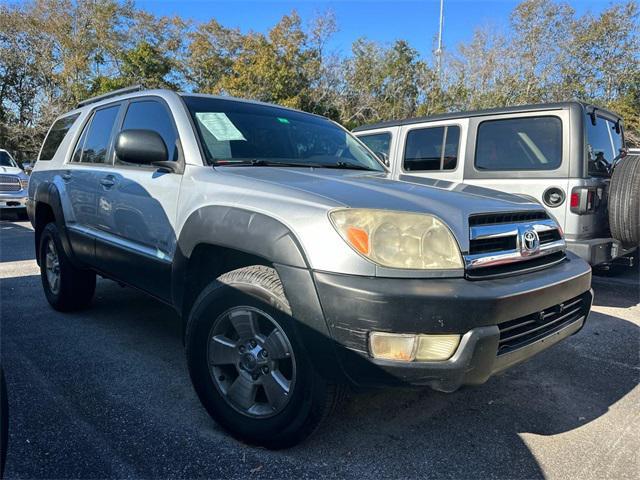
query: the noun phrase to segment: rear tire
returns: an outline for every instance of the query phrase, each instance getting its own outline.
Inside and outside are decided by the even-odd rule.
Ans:
[[[611,180],[608,205],[610,229],[613,237],[626,245],[638,245],[640,241],[640,155],[633,155],[623,158],[615,168]]]
[[[205,288],[196,301],[189,316],[186,334],[186,351],[189,370],[194,387],[202,403],[212,418],[235,437],[245,442],[273,449],[285,448],[298,443],[310,435],[332,411],[342,395],[342,387],[327,382],[316,373],[298,339],[280,279],[274,269],[263,266],[250,266],[224,274]],[[285,395],[273,390],[272,376],[279,379],[278,385],[286,384]],[[242,387],[242,396],[238,395],[239,383]],[[218,353],[220,344],[224,350]]]
[[[41,235],[39,253],[41,278],[46,298],[51,306],[57,311],[72,311],[84,308],[90,304],[94,294],[96,285],[96,275],[92,271],[78,268],[74,266],[64,252],[58,229],[54,223],[50,223],[45,226]]]

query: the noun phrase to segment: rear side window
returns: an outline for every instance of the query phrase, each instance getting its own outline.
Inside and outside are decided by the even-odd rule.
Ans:
[[[562,123],[559,117],[552,116],[516,118],[509,119],[484,121],[478,127],[475,158],[475,167],[479,170],[553,170],[558,168],[562,161]]]
[[[382,153],[388,157],[390,152],[391,134],[388,132],[374,134],[358,136],[358,139],[362,141],[370,150],[377,154]]]
[[[111,136],[115,121],[117,117],[120,105],[116,105],[102,109],[96,111],[90,121],[86,126],[73,154],[72,161],[83,163],[109,163],[108,154]]]
[[[458,152],[460,135],[460,128],[457,126],[442,126],[429,128],[415,129],[408,132],[406,141],[403,167],[405,171],[427,171],[454,170],[457,165]]]
[[[177,151],[176,144],[177,136],[173,121],[167,108],[159,102],[154,100],[147,100],[132,102],[128,107],[122,127],[122,130],[135,129],[153,130],[161,136],[167,148],[169,155],[169,160],[177,160]]]
[[[54,122],[43,144],[39,159],[45,161],[50,160],[54,157],[57,150],[71,127],[80,114],[76,114],[61,118]]]

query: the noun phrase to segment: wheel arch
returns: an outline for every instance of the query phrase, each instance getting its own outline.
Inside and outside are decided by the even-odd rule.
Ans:
[[[54,222],[59,230],[64,251],[68,258],[73,262],[73,256],[71,246],[65,226],[65,221],[59,192],[54,183],[44,182],[39,184],[34,196],[34,216],[33,221],[36,258],[38,265],[40,264],[39,251],[39,247],[42,231],[48,223]]]
[[[226,272],[253,265],[264,265],[274,268],[279,276],[296,322],[296,330],[315,367],[321,375],[330,380],[343,380],[342,371],[339,365],[332,338],[322,310],[311,271],[304,252],[298,240],[288,227],[278,220],[263,214],[234,207],[208,206],[195,211],[188,217],[178,237],[176,253],[173,264],[172,285],[173,304],[183,318],[183,333],[187,323],[191,306],[204,286]]]

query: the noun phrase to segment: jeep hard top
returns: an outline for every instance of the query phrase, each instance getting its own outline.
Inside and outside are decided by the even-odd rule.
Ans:
[[[412,178],[398,181],[368,149],[341,126],[325,118],[274,105],[229,98],[151,90],[129,89],[86,101],[54,121],[30,180],[28,210],[35,232],[35,244],[45,295],[53,308],[65,311],[88,306],[95,291],[96,274],[142,290],[173,307],[182,320],[188,367],[195,390],[210,415],[238,438],[272,448],[289,446],[309,435],[338,402],[345,386],[370,387],[396,385],[428,386],[447,393],[467,384],[481,384],[491,376],[534,355],[583,328],[592,303],[590,266],[567,250],[561,229],[539,204],[522,197],[471,186],[427,186]]]

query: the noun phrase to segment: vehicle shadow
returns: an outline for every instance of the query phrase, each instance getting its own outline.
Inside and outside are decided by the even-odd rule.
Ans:
[[[301,445],[285,451],[273,452],[246,446],[232,439],[206,415],[190,385],[184,354],[180,322],[173,310],[137,291],[100,280],[94,305],[87,311],[64,315],[50,311],[38,293],[33,311],[30,326],[18,321],[19,300],[7,297],[6,288],[28,289],[37,286],[37,276],[7,279],[3,283],[3,307],[13,312],[10,318],[3,316],[3,363],[7,368],[10,403],[12,391],[23,400],[28,396],[45,407],[36,410],[12,409],[8,477],[128,476],[149,477],[237,476],[259,466],[255,476],[321,476],[474,478],[540,478],[546,475],[522,435],[558,435],[578,429],[603,416],[638,384],[637,370],[611,367],[606,361],[625,362],[637,357],[640,334],[636,324],[594,312],[582,332],[528,362],[494,378],[481,387],[462,389],[450,395],[426,390],[395,389],[351,395],[324,427]],[[41,375],[49,375],[50,392],[21,374],[20,364],[40,364]],[[50,422],[58,409],[64,413],[55,432],[42,431],[43,422]],[[222,456],[241,456],[247,464],[232,472]],[[24,445],[30,437],[29,456],[10,445]],[[95,462],[86,466],[86,458],[94,454]],[[611,344],[617,345],[616,352],[606,352]],[[71,368],[78,359],[85,359],[75,368]]]

